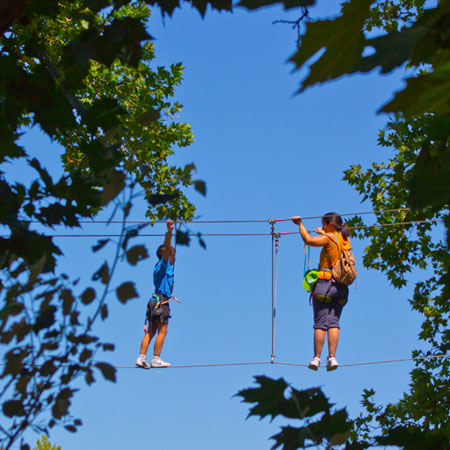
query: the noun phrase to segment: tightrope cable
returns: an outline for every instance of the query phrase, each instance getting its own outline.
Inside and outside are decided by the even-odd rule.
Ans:
[[[181,368],[197,368],[218,367],[237,366],[260,365],[277,365],[301,367],[308,367],[308,364],[291,362],[273,361],[252,361],[248,362],[236,362],[214,363],[193,364],[175,365],[171,365],[168,369]],[[421,356],[417,357],[383,360],[349,363],[339,364],[339,367],[351,367],[367,365],[384,364],[421,360],[450,358],[450,354],[440,354],[442,355]],[[127,366],[112,366],[117,369],[135,369],[144,370],[136,366]],[[326,365],[321,365],[320,368],[326,368]],[[152,369],[166,369],[158,367]],[[0,364],[2,366],[6,364]]]

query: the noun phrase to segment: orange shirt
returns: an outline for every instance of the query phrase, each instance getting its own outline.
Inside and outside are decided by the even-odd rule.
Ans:
[[[332,266],[336,264],[339,258],[341,253],[341,249],[351,250],[350,239],[344,240],[340,232],[334,233],[326,233],[326,235],[330,237],[328,244],[322,248],[320,255],[319,269],[324,268],[331,269],[330,260],[331,258]],[[338,242],[339,246],[335,243]]]

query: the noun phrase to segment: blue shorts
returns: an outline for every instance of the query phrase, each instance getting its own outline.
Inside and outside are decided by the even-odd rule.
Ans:
[[[330,280],[325,280],[319,279],[316,284],[312,293],[314,317],[314,329],[328,330],[330,328],[340,328],[339,321],[344,306],[347,302],[348,296],[348,286],[343,285],[332,279]]]

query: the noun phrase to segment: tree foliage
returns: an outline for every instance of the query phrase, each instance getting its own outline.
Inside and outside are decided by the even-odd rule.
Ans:
[[[37,440],[36,447],[32,450],[61,450],[61,447],[53,444],[49,441],[46,435],[42,435],[41,440]]]
[[[414,351],[412,356],[419,358],[413,371],[409,388],[397,403],[378,406],[374,400],[375,390],[364,390],[362,402],[365,411],[352,422],[352,430],[343,446],[327,442],[322,448],[360,449],[389,446],[411,450],[430,448],[438,450],[450,449],[450,429],[448,417],[450,406],[450,359],[434,357],[450,354],[450,331],[448,325],[450,318],[450,211],[450,127],[449,66],[450,46],[449,35],[450,5],[444,0],[426,10],[427,2],[411,0],[351,0],[343,2],[341,15],[336,18],[309,22],[298,51],[290,58],[299,70],[309,65],[310,70],[298,91],[348,74],[368,72],[377,68],[384,74],[406,65],[412,74],[407,80],[406,87],[397,93],[392,101],[382,108],[382,112],[396,113],[379,136],[379,146],[389,148],[393,156],[387,161],[374,163],[367,170],[356,164],[347,170],[344,177],[378,213],[376,218],[383,226],[372,227],[359,216],[349,221],[359,238],[370,239],[362,261],[365,267],[383,272],[394,287],[400,288],[406,285],[412,272],[421,277],[409,302],[424,317],[418,338],[426,343],[425,349]],[[272,396],[263,395],[262,387],[257,396],[243,398],[259,402],[258,410],[292,419],[288,403],[277,411],[278,402],[271,404]],[[320,447],[320,442],[306,442],[303,434],[297,429],[281,443],[284,449]],[[386,33],[375,37],[374,31],[382,28]],[[313,407],[313,402],[308,400],[303,407]],[[404,226],[394,226],[401,221]]]
[[[108,318],[109,293],[114,291],[119,302],[125,303],[140,295],[131,281],[115,280],[119,263],[125,261],[134,266],[148,257],[148,250],[134,242],[145,225],[129,226],[126,222],[136,197],[143,192],[147,200],[149,220],[165,217],[189,219],[195,208],[185,195],[186,187],[192,186],[205,195],[205,184],[193,178],[194,164],[183,167],[169,166],[168,159],[175,149],[187,146],[193,141],[189,125],[176,121],[181,105],[171,99],[182,77],[182,64],[153,68],[154,46],[145,28],[150,12],[145,2],[100,0],[52,1],[0,2],[0,190],[2,197],[0,216],[4,236],[0,238],[0,342],[2,346],[3,364],[0,374],[0,402],[3,415],[0,424],[0,447],[7,449],[19,446],[23,450],[31,448],[23,440],[23,432],[30,429],[47,435],[52,426],[61,425],[73,433],[83,423],[70,415],[71,401],[77,390],[73,386],[76,379],[82,377],[89,386],[99,373],[106,380],[115,381],[115,368],[99,359],[102,352],[114,350],[114,345],[102,341],[94,332],[94,322]],[[121,236],[117,241],[104,239],[92,248],[94,254],[106,251],[114,256],[101,262],[88,282],[79,280],[76,273],[66,274],[57,270],[62,251],[47,233],[55,227],[79,228],[81,219],[92,218],[106,206],[123,221]],[[20,143],[21,134],[36,126],[61,147],[61,176],[57,178],[46,166],[45,151],[41,159],[34,157]],[[28,181],[7,168],[12,164],[27,164],[35,175]]]
[[[255,380],[259,387],[241,390],[237,395],[243,402],[255,404],[250,410],[248,417],[256,416],[262,419],[270,415],[272,420],[279,416],[292,420],[300,420],[300,426],[281,426],[281,432],[271,437],[275,442],[271,449],[276,449],[280,447],[285,450],[295,450],[299,448],[320,447],[328,449],[344,444],[350,435],[351,423],[345,409],[333,410],[333,406],[320,388],[314,388],[299,390],[289,386],[283,378],[276,380],[263,376],[256,376]],[[284,394],[289,388],[288,397]]]

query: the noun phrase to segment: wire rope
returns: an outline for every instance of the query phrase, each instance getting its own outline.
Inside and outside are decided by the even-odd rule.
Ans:
[[[266,223],[272,221],[281,222],[291,220],[288,218],[281,219],[247,219],[239,220],[241,219],[223,220],[187,220],[189,221],[177,220],[173,222],[187,224],[217,224],[224,223],[222,224],[241,223]],[[395,209],[391,209],[370,211],[347,213],[339,214],[342,216],[365,215],[374,214],[381,214],[395,212],[410,211],[410,208],[399,208]],[[120,224],[125,222],[123,221],[90,220],[89,220],[83,220],[78,223],[87,224]],[[125,221],[129,224],[143,224],[147,223],[156,224],[163,224],[167,221],[160,220],[156,221],[142,220],[137,220],[135,221]],[[307,217],[302,217],[302,220],[320,219],[323,216],[309,216]],[[23,221],[29,223],[41,223],[38,221]]]
[[[353,230],[357,230],[386,227],[410,225],[429,223],[442,222],[444,218],[437,218],[435,219],[431,219],[412,221],[397,222],[350,227],[349,228]],[[272,236],[271,232],[267,233],[200,233],[200,237],[229,237],[252,236]],[[45,236],[59,238],[73,237],[80,238],[85,237],[89,238],[116,237],[120,237],[120,234],[103,234],[45,234]],[[162,237],[166,234],[156,233],[143,233],[138,235],[141,237]],[[279,232],[278,235],[298,235],[298,231],[293,231],[291,232]],[[190,236],[198,236],[199,232],[187,233]],[[8,238],[8,235],[3,235],[2,238]],[[277,221],[280,219],[272,219]]]
[[[214,363],[189,364],[177,365],[171,365],[168,369],[183,368],[198,368],[217,367],[238,366],[261,365],[277,365],[301,367],[308,367],[308,364],[291,362],[271,361],[250,361],[246,362],[236,362]],[[353,367],[367,365],[384,364],[431,359],[439,359],[450,358],[450,354],[440,354],[442,355],[421,356],[417,357],[370,361],[359,362],[353,363],[339,364],[339,367]],[[136,369],[143,370],[136,366],[118,366],[112,366],[117,369]],[[322,364],[321,368],[325,368],[326,366]],[[152,368],[155,369],[163,369],[161,368]],[[2,366],[6,364],[0,364]]]

